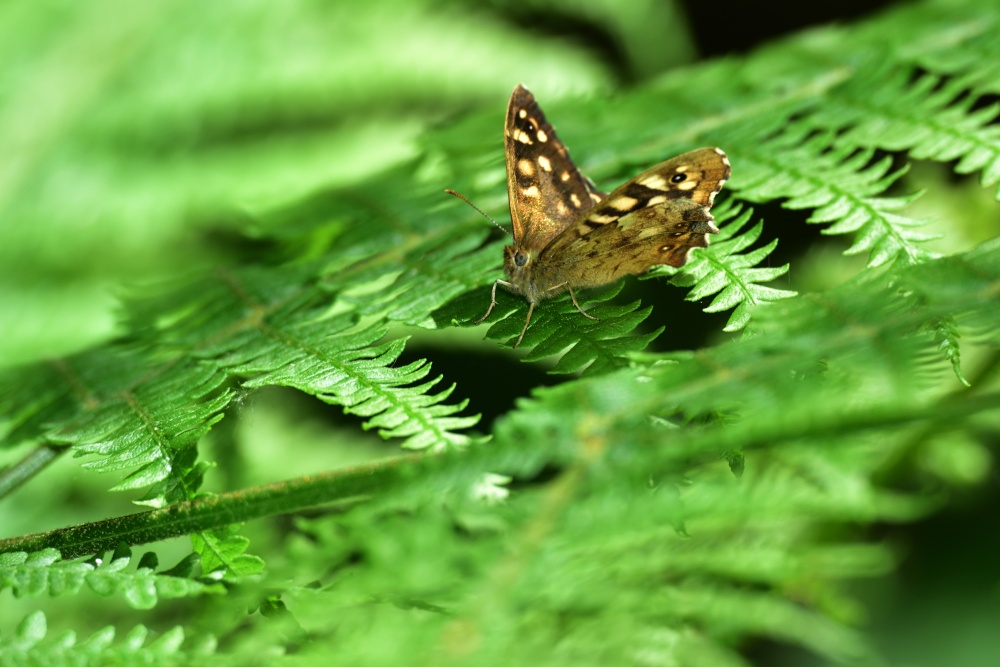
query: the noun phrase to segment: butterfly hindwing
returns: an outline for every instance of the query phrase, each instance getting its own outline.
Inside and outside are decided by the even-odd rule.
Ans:
[[[607,284],[623,275],[642,273],[655,265],[666,264],[679,267],[685,263],[691,248],[708,246],[707,234],[719,232],[708,210],[730,174],[729,160],[720,149],[702,148],[668,160],[626,182],[581,216],[574,227],[567,229],[547,246],[539,258],[539,268],[556,261],[559,265],[580,267],[567,282],[574,286]]]
[[[684,198],[709,209],[731,173],[728,159],[724,152],[717,148],[700,148],[669,159],[634,177],[611,193],[616,197],[635,199],[638,207],[654,205],[663,202],[662,197],[669,199]],[[628,210],[631,203],[627,201],[619,207]]]
[[[657,206],[640,208],[621,217],[615,222],[605,224],[582,236],[560,238],[557,250],[558,261],[552,262],[546,252],[539,258],[535,279],[542,284],[565,284],[574,288],[595,287],[611,283],[626,275],[641,274],[658,265],[683,266],[687,261],[692,248],[708,246],[708,234],[719,232],[711,215],[705,208],[685,199],[677,199],[669,207]]]

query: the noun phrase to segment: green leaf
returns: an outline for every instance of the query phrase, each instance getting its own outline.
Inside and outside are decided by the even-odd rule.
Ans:
[[[0,664],[143,664],[172,665],[200,663],[215,651],[214,639],[208,638],[184,648],[184,630],[179,626],[159,635],[156,639],[147,642],[151,633],[145,626],[137,625],[119,641],[115,643],[115,629],[110,626],[96,632],[82,641],[77,641],[75,634],[71,632],[48,640],[46,616],[41,612],[34,612],[22,620],[13,639],[6,641],[0,640]]]
[[[130,606],[137,609],[151,609],[163,598],[195,597],[209,593],[222,592],[218,587],[188,578],[165,573],[155,573],[152,569],[141,566],[129,571],[130,555],[115,558],[105,564],[97,564],[77,560],[61,561],[59,552],[52,548],[33,553],[17,552],[0,554],[0,590],[9,587],[15,597],[70,596],[77,594],[84,586],[103,598],[121,594]]]
[[[206,576],[233,579],[256,574],[262,571],[266,564],[258,557],[245,553],[250,543],[249,539],[239,534],[237,526],[228,526],[212,531],[205,531],[192,535],[193,550],[200,556],[202,570]]]

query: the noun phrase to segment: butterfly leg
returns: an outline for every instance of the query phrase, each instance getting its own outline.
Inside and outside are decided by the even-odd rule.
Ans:
[[[521,342],[526,332],[529,325],[535,304],[533,303],[529,303],[529,308],[524,326],[518,338],[513,347],[513,348],[517,348]]]
[[[509,288],[512,287],[511,283],[503,280],[498,280],[494,282],[491,293],[491,302],[489,307],[485,314],[482,317],[475,321],[475,324],[480,324],[488,318],[497,303],[496,296],[497,285],[502,285]]]
[[[577,301],[574,293],[572,289],[567,286],[573,304],[577,309],[580,313],[589,319],[596,321],[600,319],[590,315],[581,309]]]

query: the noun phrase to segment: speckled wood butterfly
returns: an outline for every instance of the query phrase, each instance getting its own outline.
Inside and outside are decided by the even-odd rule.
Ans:
[[[529,304],[526,321],[514,348],[522,341],[537,303],[567,291],[580,314],[595,320],[580,308],[573,290],[609,284],[628,274],[642,274],[657,265],[681,266],[687,261],[691,248],[708,246],[707,234],[718,232],[709,210],[731,171],[726,154],[718,148],[701,148],[667,160],[629,180],[609,194],[599,192],[579,171],[528,89],[520,85],[513,90],[508,106],[505,127],[505,149],[509,204],[513,226],[514,245],[504,247],[504,265],[509,279],[495,281],[488,311],[477,323],[486,319],[495,307],[497,284],[525,297]]]

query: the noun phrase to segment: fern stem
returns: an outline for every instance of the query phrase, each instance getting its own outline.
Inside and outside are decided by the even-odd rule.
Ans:
[[[0,552],[35,551],[51,547],[59,550],[64,558],[76,558],[113,550],[122,542],[133,545],[157,541],[266,516],[299,510],[319,504],[361,496],[384,490],[398,482],[411,478],[422,461],[434,456],[406,455],[272,484],[258,486],[201,499],[177,503],[168,507],[0,541]]]

